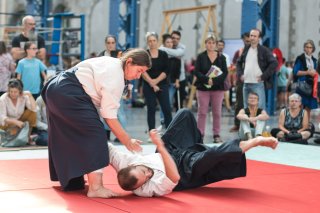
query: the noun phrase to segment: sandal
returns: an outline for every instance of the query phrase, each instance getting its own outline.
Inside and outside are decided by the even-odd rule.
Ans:
[[[223,143],[223,142],[219,135],[215,135],[217,136],[214,136],[214,140],[213,143]]]

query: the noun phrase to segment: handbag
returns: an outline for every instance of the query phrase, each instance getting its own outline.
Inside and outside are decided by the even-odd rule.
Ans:
[[[300,133],[296,132],[291,132],[287,134],[285,134],[285,139],[286,141],[290,141],[301,140],[302,139],[302,135]]]
[[[23,146],[27,144],[29,140],[29,123],[27,122],[25,122],[23,127],[22,128],[16,127],[10,127],[6,130],[0,130],[1,136],[1,146],[4,147],[18,147]]]
[[[297,83],[296,92],[300,95],[310,97],[312,96],[313,88],[313,83],[310,83],[310,82],[306,80],[307,81],[298,81]]]

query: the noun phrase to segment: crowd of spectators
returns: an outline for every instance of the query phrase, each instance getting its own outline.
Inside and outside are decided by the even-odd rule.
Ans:
[[[295,140],[306,140],[312,136],[314,130],[310,126],[310,118],[311,110],[318,108],[319,98],[320,70],[319,61],[313,55],[315,51],[315,46],[313,40],[307,40],[303,45],[303,53],[297,57],[294,62],[282,58],[278,60],[271,50],[261,45],[261,31],[253,28],[251,31],[242,35],[244,46],[236,51],[231,62],[229,56],[223,52],[225,45],[224,40],[219,40],[211,33],[205,40],[205,50],[198,55],[191,64],[185,64],[184,56],[186,51],[186,46],[180,42],[182,33],[178,31],[162,35],[162,46],[160,43],[158,34],[154,32],[148,32],[146,36],[147,50],[152,60],[152,68],[142,75],[140,87],[146,105],[148,130],[156,128],[156,110],[159,103],[161,125],[165,128],[169,125],[172,119],[172,112],[185,107],[187,99],[196,99],[197,123],[202,137],[205,137],[206,120],[209,109],[211,109],[213,143],[222,143],[223,139],[220,135],[223,102],[225,98],[225,107],[229,113],[234,113],[235,123],[229,132],[239,132],[240,139],[249,139],[263,134],[265,130],[265,124],[269,117],[266,111],[266,90],[271,88],[274,82],[277,82],[277,107],[280,111],[279,125],[272,130],[272,135],[283,141],[288,141],[295,134]],[[31,16],[27,16],[22,19],[22,32],[12,39],[12,49],[8,51],[4,41],[0,41],[0,128],[6,130],[11,124],[21,128],[25,121],[29,122],[30,130],[29,144],[47,145],[47,127],[45,109],[45,105],[40,95],[40,91],[47,79],[47,74],[45,40],[35,33],[35,19]],[[116,49],[117,38],[109,34],[105,39],[105,49],[93,57],[105,56],[120,57],[123,52]],[[125,129],[126,121],[124,110],[124,101],[132,97],[124,95],[118,115],[121,124]],[[311,95],[301,94],[299,86],[301,82],[312,84],[313,91]],[[196,97],[188,96],[188,89],[193,85],[197,88]],[[229,93],[235,92],[235,101],[231,101]],[[105,123],[106,130],[110,141],[110,131]],[[278,61],[282,61],[282,65],[277,71]],[[67,68],[75,65],[70,62]],[[38,137],[32,137],[33,133]]]

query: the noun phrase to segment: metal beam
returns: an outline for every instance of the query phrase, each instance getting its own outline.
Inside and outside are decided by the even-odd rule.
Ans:
[[[138,19],[139,1],[137,0],[111,0],[109,6],[110,10],[109,14],[109,33],[114,35],[118,38],[117,47],[122,50],[138,46],[137,45],[138,23]],[[119,40],[119,34],[124,34],[124,41],[122,37]],[[126,11],[126,13],[122,14],[121,10]]]

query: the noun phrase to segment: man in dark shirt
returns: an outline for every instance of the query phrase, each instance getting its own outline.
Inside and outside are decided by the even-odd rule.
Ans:
[[[25,16],[22,20],[22,31],[19,35],[14,37],[12,41],[12,46],[11,53],[14,59],[17,61],[21,59],[26,56],[25,55],[24,46],[27,41],[31,41],[35,43],[37,45],[38,51],[37,56],[40,60],[44,61],[46,55],[45,42],[43,38],[35,33],[35,27],[36,25],[34,17],[27,15],[29,16]]]

